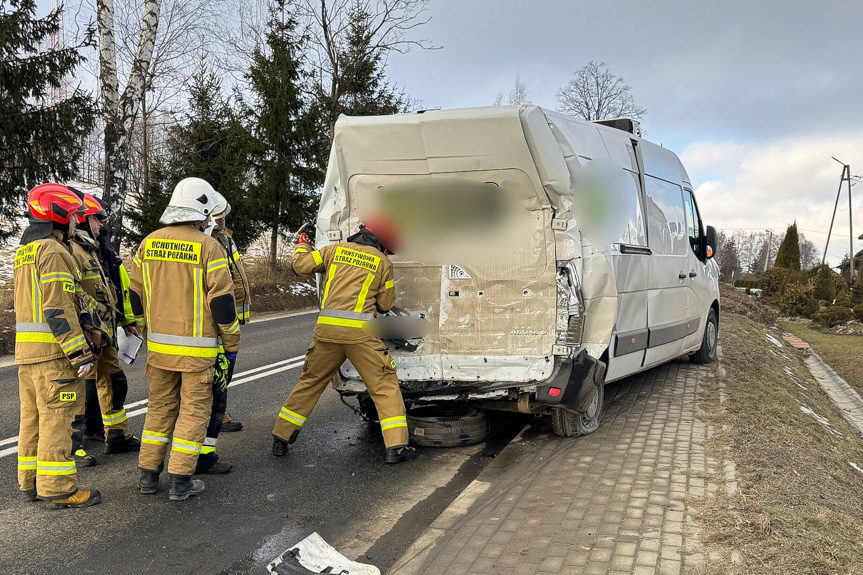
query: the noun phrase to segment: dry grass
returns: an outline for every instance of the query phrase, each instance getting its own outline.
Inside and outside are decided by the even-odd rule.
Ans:
[[[782,322],[781,326],[785,330],[793,333],[812,345],[816,352],[844,379],[859,393],[863,395],[863,338],[859,335],[838,335],[820,330],[802,322]]]
[[[14,308],[14,292],[11,283],[0,283],[0,355],[12,354],[14,350],[15,319]]]
[[[252,315],[263,312],[276,312],[312,308],[318,306],[317,292],[314,281],[297,277],[290,269],[289,261],[280,261],[275,268],[265,259],[253,259],[247,262],[247,269],[252,297]]]
[[[723,572],[771,574],[802,573],[863,573],[863,475],[851,468],[850,461],[863,467],[863,443],[811,377],[801,359],[789,346],[778,348],[764,339],[768,328],[745,317],[726,314],[722,328],[723,364],[728,372],[724,381],[726,401],[720,404],[718,387],[707,388],[702,406],[708,410],[701,414],[717,431],[707,444],[708,453],[716,459],[735,462],[738,490],[694,501],[698,521],[703,527],[702,536],[706,543],[737,552],[740,561],[721,566]],[[827,420],[827,425],[800,410],[805,406]]]

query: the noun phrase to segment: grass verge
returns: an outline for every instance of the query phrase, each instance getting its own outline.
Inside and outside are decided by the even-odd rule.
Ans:
[[[801,322],[781,322],[781,327],[786,331],[791,332],[810,344],[821,357],[844,379],[859,393],[863,395],[863,337],[856,335],[839,335],[827,333]]]
[[[736,488],[693,502],[704,542],[734,553],[735,562],[716,567],[727,573],[785,574],[790,573],[863,573],[863,475],[851,466],[851,462],[863,468],[863,442],[813,380],[802,361],[802,356],[784,343],[781,349],[764,337],[769,333],[775,337],[780,334],[743,316],[727,314],[723,317],[722,334],[725,402],[720,402],[720,389],[706,388],[701,415],[717,431],[706,445],[709,455],[721,461],[734,461],[736,468]]]

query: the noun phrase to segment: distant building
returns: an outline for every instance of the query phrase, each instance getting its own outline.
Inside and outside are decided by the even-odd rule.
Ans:
[[[861,278],[861,267],[863,267],[863,249],[855,254],[854,259],[854,279]],[[852,281],[850,274],[850,262],[846,260],[841,263],[838,267],[839,272],[846,281]],[[860,239],[863,239],[862,235]]]

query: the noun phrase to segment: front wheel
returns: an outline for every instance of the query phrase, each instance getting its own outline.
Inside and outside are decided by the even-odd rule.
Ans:
[[[700,349],[694,353],[690,355],[690,362],[697,364],[707,364],[712,363],[717,360],[718,337],[718,319],[715,309],[711,308],[708,314],[706,324]]]
[[[577,437],[593,433],[600,425],[604,401],[604,382],[593,383],[597,386],[596,393],[584,413],[574,413],[559,407],[552,408],[551,415],[553,431],[556,435],[564,437]]]

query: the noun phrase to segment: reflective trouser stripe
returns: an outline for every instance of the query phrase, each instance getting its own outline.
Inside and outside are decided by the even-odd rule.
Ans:
[[[206,437],[200,452],[202,455],[205,454],[214,453],[217,442],[217,438]]]
[[[47,461],[49,462],[37,461],[37,475],[68,475],[76,473],[76,466],[74,461],[70,462],[55,462]]]
[[[316,265],[320,265],[324,262],[323,261],[322,257],[319,251],[316,250],[312,252],[312,256],[314,261]]]
[[[321,301],[321,308],[325,305],[334,276],[336,272],[337,266],[334,264],[332,264],[329,269],[328,274],[328,279],[326,283],[323,295]]]
[[[181,439],[174,437],[171,450],[194,455],[200,455],[203,445],[202,443],[194,442]]]
[[[355,312],[360,313],[364,309],[369,290],[371,284],[375,278],[375,273],[368,273],[358,297],[357,303],[354,309]]]
[[[125,409],[121,410],[111,414],[103,414],[102,417],[104,426],[113,426],[118,425],[124,422],[128,419]]]
[[[167,434],[159,432],[144,429],[142,433],[142,443],[157,445],[166,444],[169,442],[169,438]]]
[[[325,317],[319,317],[316,324],[327,325],[332,325],[336,326],[357,328],[362,329],[366,322],[364,321]]]
[[[307,418],[297,413],[287,409],[283,407],[280,412],[279,417],[299,427],[302,427]]]
[[[37,456],[24,456],[18,455],[18,470],[37,470]]]
[[[381,429],[384,430],[400,427],[407,427],[407,422],[405,416],[397,416],[395,417],[388,418],[380,420]]]

